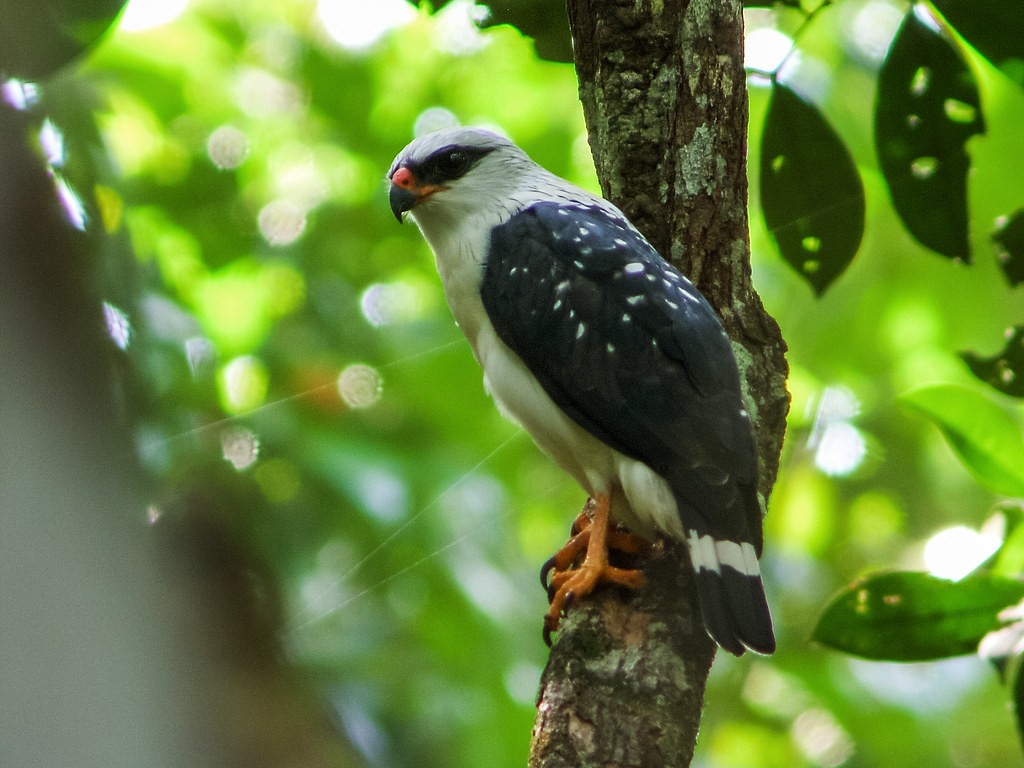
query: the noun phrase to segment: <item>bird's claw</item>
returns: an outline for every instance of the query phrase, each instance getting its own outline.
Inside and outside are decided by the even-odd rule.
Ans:
[[[540,572],[541,583],[548,595],[549,609],[544,618],[543,637],[546,644],[551,648],[551,635],[558,630],[561,617],[567,613],[576,600],[590,594],[599,583],[613,583],[633,589],[641,588],[645,582],[644,574],[634,565],[636,557],[644,555],[650,548],[650,543],[618,527],[608,528],[608,498],[602,499],[604,506],[593,521],[590,515],[597,511],[595,500],[590,500],[572,525],[570,538],[566,545],[544,563]],[[609,564],[609,548],[613,554],[626,556],[629,564],[624,567],[616,567]],[[599,521],[602,527],[597,540],[592,542],[592,531]]]
[[[544,562],[540,571],[540,581],[542,586],[548,593],[548,598],[550,603],[552,596],[551,588],[547,580],[548,575],[556,566],[556,557],[553,556]]]

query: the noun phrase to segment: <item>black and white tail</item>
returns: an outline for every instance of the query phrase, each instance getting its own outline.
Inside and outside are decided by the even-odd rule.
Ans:
[[[752,543],[717,539],[709,535],[700,535],[695,529],[688,529],[686,542],[695,573],[702,615],[708,633],[722,648],[739,657],[748,649],[763,654],[772,654],[776,647],[771,618],[761,578],[757,554]]]

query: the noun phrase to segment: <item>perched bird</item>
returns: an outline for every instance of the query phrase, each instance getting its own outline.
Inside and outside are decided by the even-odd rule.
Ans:
[[[408,211],[433,251],[449,306],[484,372],[484,384],[503,413],[522,426],[542,450],[577,481],[593,500],[593,519],[554,561],[551,608],[544,622],[548,635],[567,606],[606,581],[637,588],[645,583],[641,572],[610,567],[607,548],[612,521],[645,538],[666,537],[687,543],[707,632],[723,648],[738,656],[748,648],[764,654],[774,652],[775,640],[758,564],[762,548],[762,513],[756,490],[758,469],[753,429],[742,400],[736,359],[716,313],[694,285],[661,257],[618,208],[541,168],[510,140],[482,128],[455,127],[423,135],[401,150],[388,172],[390,205],[399,222]],[[577,551],[585,549],[585,560],[572,568]]]

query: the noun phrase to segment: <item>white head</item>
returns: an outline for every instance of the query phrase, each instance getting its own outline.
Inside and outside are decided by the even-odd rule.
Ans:
[[[390,185],[390,201],[393,212],[401,222],[403,212],[408,212],[425,232],[436,227],[454,227],[476,215],[511,213],[512,197],[527,179],[552,178],[511,141],[491,131],[474,127],[456,127],[436,131],[417,138],[403,149],[395,159],[387,175]]]

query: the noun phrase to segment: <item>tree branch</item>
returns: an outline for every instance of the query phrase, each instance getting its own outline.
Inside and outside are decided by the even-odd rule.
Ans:
[[[721,314],[739,360],[747,404],[756,425],[761,461],[760,491],[766,500],[776,477],[787,411],[785,346],[776,322],[766,313],[751,283],[747,211],[746,157],[747,93],[742,57],[742,0],[567,0],[580,90],[598,175],[605,196],[617,204],[662,254],[690,276]],[[533,768],[603,765],[679,768],[690,764],[699,724],[705,684],[716,649],[704,630],[684,548],[670,545],[646,567],[650,587],[634,595],[605,589],[574,608],[565,621],[543,676],[529,764]]]

